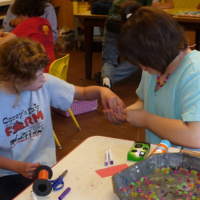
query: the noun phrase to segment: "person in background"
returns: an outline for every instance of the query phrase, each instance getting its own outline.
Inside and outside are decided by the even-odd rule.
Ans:
[[[126,60],[134,65],[138,66],[143,70],[140,84],[136,91],[138,97],[137,101],[126,109],[125,114],[104,109],[105,117],[114,124],[118,124],[128,122],[133,126],[139,128],[145,128],[146,132],[146,142],[158,144],[164,139],[168,140],[175,146],[179,148],[190,148],[200,151],[200,66],[200,52],[195,50],[191,51],[188,45],[186,34],[176,21],[163,10],[152,7],[144,7],[140,6],[135,2],[128,2],[122,9],[122,20],[124,23],[121,34],[118,40],[118,46],[119,50]]]
[[[46,8],[45,0],[15,0],[11,8],[11,12],[15,15],[19,17],[21,21],[13,30],[4,37],[0,37],[0,45],[1,45],[8,41],[17,37],[27,37],[33,40],[40,42],[44,47],[50,59],[50,64],[46,67],[45,72],[49,73],[49,68],[51,63],[55,60],[54,48],[53,39],[53,34],[51,26],[48,20],[44,18],[40,17],[44,14],[45,6]]]
[[[111,109],[116,111],[119,106],[123,112],[125,106],[122,100],[109,89],[104,87],[96,86],[83,87],[75,86],[49,74],[44,74],[44,70],[49,61],[49,59],[43,46],[38,42],[24,38],[17,38],[7,42],[0,47],[0,111],[0,200],[10,200],[34,181],[34,172],[37,167],[41,165],[47,165],[51,168],[56,162],[56,152],[52,124],[50,106],[64,110],[68,110],[74,99],[79,100],[92,100],[100,98],[105,109]]]
[[[200,9],[200,2],[197,6],[197,9]]]
[[[120,55],[118,50],[116,46],[117,40],[120,34],[121,30],[121,25],[120,7],[124,0],[114,0],[111,9],[110,9],[108,18],[106,21],[106,25],[104,29],[104,33],[102,41],[102,61],[103,65],[101,71],[102,72],[95,73],[94,78],[99,85],[111,88],[112,89],[114,83],[124,79],[134,73],[138,68],[137,66],[134,66],[130,63],[125,60],[120,63],[118,61],[119,55]],[[152,4],[152,0],[135,0],[138,2],[143,6],[151,6],[161,8],[172,8],[174,7],[173,0],[167,0],[163,3],[159,2],[153,2]]]
[[[163,0],[153,0],[152,3],[152,5],[150,6],[155,7],[161,9],[167,9],[174,8],[174,4],[173,0],[165,0],[164,4],[162,1]]]
[[[45,10],[43,15],[41,16],[44,18],[48,20],[52,28],[53,34],[53,41],[55,42],[58,37],[57,26],[57,19],[54,7],[47,1],[45,3]],[[5,32],[11,32],[21,21],[20,17],[16,15],[11,12],[11,8],[13,4],[11,4],[8,9],[7,12],[6,16],[3,21],[2,25],[4,33]]]

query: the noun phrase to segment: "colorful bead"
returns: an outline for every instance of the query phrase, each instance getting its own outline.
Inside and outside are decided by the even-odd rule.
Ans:
[[[171,184],[172,180],[170,177],[168,180]]]
[[[153,180],[149,180],[151,181],[148,183],[153,184]]]
[[[149,188],[152,188],[154,186],[151,184],[149,184]]]
[[[166,168],[162,167],[163,168],[155,169],[154,174],[157,170],[161,176],[165,176],[169,183],[178,181],[180,185],[172,185],[174,195],[183,196],[181,197],[187,200],[200,200],[200,173],[194,170],[189,170],[179,167],[170,167]],[[128,187],[120,188],[120,190],[126,198],[129,196],[134,200],[140,198],[144,200],[164,200],[162,196],[163,194],[168,192],[168,188],[164,188],[166,186],[164,182],[162,182],[162,178],[159,179],[149,176],[145,177],[142,177],[138,180],[134,182],[129,182]],[[152,191],[156,188],[160,188],[160,195],[158,190],[157,189],[155,190],[159,193],[156,194]],[[178,176],[173,174],[174,173],[178,173]]]

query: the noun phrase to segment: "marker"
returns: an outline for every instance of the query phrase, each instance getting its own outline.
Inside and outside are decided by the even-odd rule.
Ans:
[[[71,188],[69,187],[57,198],[60,200],[61,200],[70,192]]]
[[[110,163],[112,166],[114,163],[114,162],[111,149],[109,147],[108,151]]]
[[[33,191],[31,191],[30,195],[32,200],[38,200],[37,197]]]
[[[108,166],[108,150],[106,150],[105,157],[105,163],[104,161],[105,166]]]

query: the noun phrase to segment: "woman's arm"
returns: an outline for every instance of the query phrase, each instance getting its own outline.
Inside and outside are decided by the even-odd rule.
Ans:
[[[52,28],[53,34],[53,39],[54,43],[56,41],[58,37],[57,26],[57,19],[56,15],[55,10],[52,4],[48,3],[47,4],[46,2],[47,6],[45,9],[44,18],[48,20],[49,21]]]
[[[6,15],[6,16],[3,20],[2,27],[3,25],[3,31],[6,32],[11,32],[12,31],[14,27],[12,27],[10,26],[10,22],[12,19],[18,17],[16,16],[11,13],[11,6],[14,4],[11,4],[8,9]]]
[[[184,123],[182,120],[165,118],[148,112],[142,109],[134,110],[136,109],[132,110],[127,110],[126,113],[126,119],[132,126],[140,128],[144,128],[148,129],[159,137],[163,138],[168,140],[174,144],[190,148],[196,148],[200,149],[200,122],[190,122]]]
[[[144,102],[142,100],[138,99],[135,103],[127,107],[126,110],[133,109],[143,109],[144,107]]]
[[[167,9],[174,8],[174,4],[173,0],[165,0],[165,3],[157,2],[153,3],[152,6],[153,7],[159,8],[162,9]]]

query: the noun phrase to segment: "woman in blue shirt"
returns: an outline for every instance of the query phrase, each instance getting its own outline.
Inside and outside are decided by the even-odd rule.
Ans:
[[[151,7],[142,7],[135,3],[131,2],[124,5],[122,9],[122,18],[125,23],[118,41],[118,48],[126,60],[135,65],[140,67],[143,71],[142,78],[136,93],[139,99],[132,105],[127,108],[125,114],[115,113],[109,110],[104,111],[107,119],[116,124],[128,122],[134,127],[146,129],[146,141],[152,143],[158,144],[162,139],[166,139],[176,146],[184,148],[188,148],[200,150],[200,60],[200,52],[195,50],[191,51],[188,47],[187,39],[185,33],[172,17],[162,10]]]

